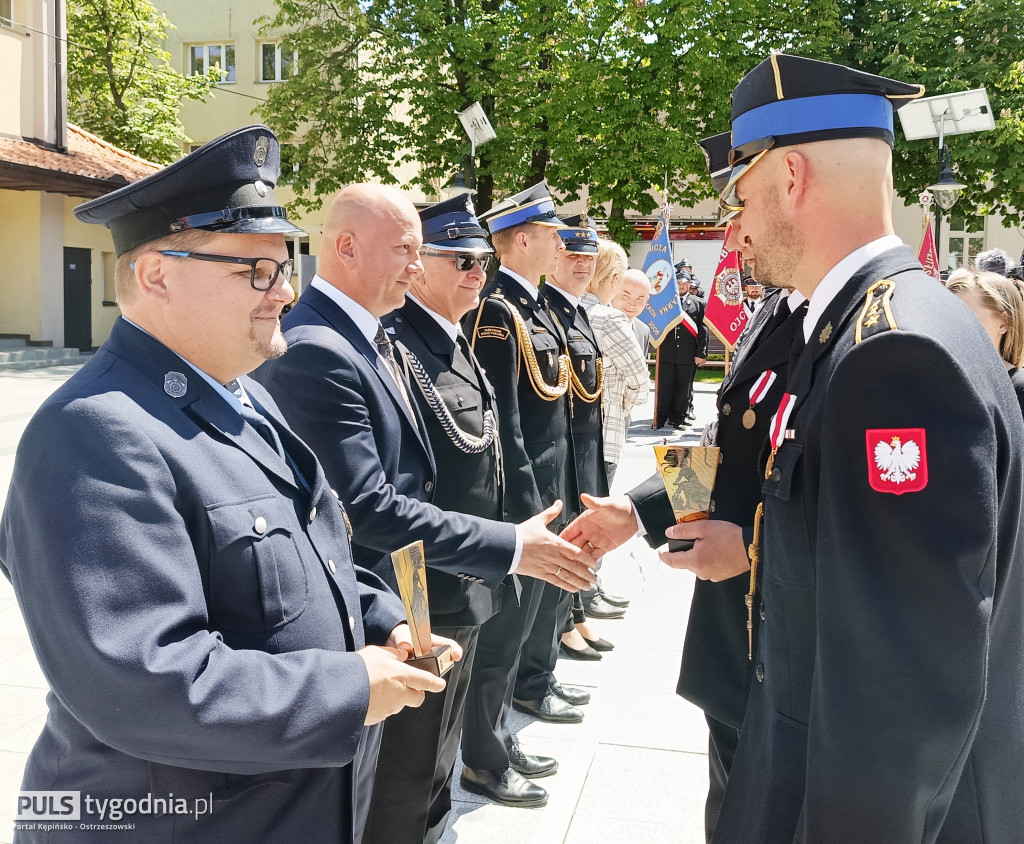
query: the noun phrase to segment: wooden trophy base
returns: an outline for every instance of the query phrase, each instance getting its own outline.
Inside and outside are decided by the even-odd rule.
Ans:
[[[421,657],[410,657],[405,663],[439,677],[443,677],[451,669],[453,662],[451,647],[447,645],[437,645]]]

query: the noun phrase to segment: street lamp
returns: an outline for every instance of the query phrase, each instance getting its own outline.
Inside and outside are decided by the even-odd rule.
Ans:
[[[442,189],[442,193],[448,198],[463,194],[476,195],[475,161],[472,156],[463,155],[460,159],[460,169],[451,182]]]
[[[937,161],[938,178],[935,184],[928,186],[927,190],[932,192],[936,206],[935,217],[935,240],[936,244],[940,243],[942,212],[949,211],[957,201],[960,193],[968,186],[957,181],[954,176],[951,167],[951,156],[949,148],[943,144],[941,130],[940,131],[940,143]]]

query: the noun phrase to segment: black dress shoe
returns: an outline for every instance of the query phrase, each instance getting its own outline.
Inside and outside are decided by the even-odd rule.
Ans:
[[[579,709],[550,693],[538,700],[522,700],[513,698],[512,706],[519,711],[531,715],[540,720],[556,723],[577,723],[583,721],[584,713]]]
[[[568,646],[563,642],[559,642],[559,647],[562,653],[571,659],[585,661],[597,661],[602,659],[601,654],[589,645],[581,649],[575,649]]]
[[[625,615],[625,609],[611,604],[606,601],[599,595],[595,595],[594,597],[588,600],[584,601],[584,610],[587,617],[601,619],[611,619],[620,618]]]
[[[604,590],[599,588],[598,591],[598,595],[608,603],[613,605],[613,606],[625,608],[630,605],[630,599],[625,597],[607,594]]]
[[[577,706],[588,704],[591,699],[590,693],[582,689],[570,686],[564,686],[556,681],[552,681],[549,685],[550,692],[568,703]]]
[[[462,787],[468,791],[483,795],[498,803],[514,807],[540,807],[547,805],[548,793],[544,788],[531,782],[510,767],[503,771],[477,771],[464,766],[460,780]]]
[[[684,430],[690,427],[687,421],[676,423],[673,427],[677,430]]]
[[[614,644],[602,638],[598,638],[597,640],[589,640],[584,637],[584,640],[588,645],[592,649],[599,652],[607,652],[614,649]]]
[[[540,778],[554,774],[558,768],[558,763],[554,758],[524,753],[516,742],[509,753],[510,764],[513,770],[525,777],[534,778]]]

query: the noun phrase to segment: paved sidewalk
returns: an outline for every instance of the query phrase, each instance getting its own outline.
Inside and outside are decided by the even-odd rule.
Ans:
[[[608,592],[630,596],[632,603],[624,619],[593,622],[602,636],[617,645],[601,662],[590,663],[561,659],[556,672],[560,681],[589,688],[593,698],[580,725],[550,725],[514,712],[512,726],[526,752],[555,756],[560,761],[558,774],[540,781],[550,792],[550,803],[542,809],[510,809],[456,788],[453,817],[443,843],[488,844],[507,841],[522,844],[599,844],[629,840],[689,844],[703,843],[703,803],[707,788],[707,733],[701,712],[674,694],[694,576],[665,567],[645,543],[635,539],[607,558],[602,574]],[[0,576],[0,778],[0,844],[11,841],[13,792],[18,788],[27,755],[44,723],[46,683],[37,667],[11,586]],[[18,439],[36,407],[78,367],[56,367],[20,373],[0,373],[0,502],[6,499]],[[637,414],[613,490],[625,491],[655,471],[650,445],[660,443],[666,432],[650,431],[651,402]],[[714,415],[714,385],[698,384],[695,396],[697,418],[702,423]],[[695,432],[670,435],[669,441],[695,442]]]

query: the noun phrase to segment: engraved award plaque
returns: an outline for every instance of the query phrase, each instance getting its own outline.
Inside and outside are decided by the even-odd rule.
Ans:
[[[654,449],[659,471],[666,488],[674,515],[677,523],[707,519],[710,511],[712,493],[719,463],[720,449],[715,447],[669,445],[655,445]],[[695,540],[684,540],[668,539],[669,551],[691,550]]]
[[[423,542],[418,541],[390,553],[401,597],[412,636],[414,657],[408,659],[406,663],[440,677],[444,676],[451,668],[453,663],[450,645],[431,646],[431,634]]]

